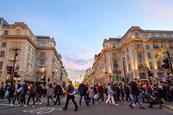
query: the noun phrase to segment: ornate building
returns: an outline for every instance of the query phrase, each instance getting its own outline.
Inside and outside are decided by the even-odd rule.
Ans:
[[[94,70],[92,68],[88,68],[85,72],[83,82],[89,85],[94,85],[95,84],[95,80],[94,77],[95,79],[94,74]]]
[[[95,55],[95,60],[93,66],[93,67],[95,71],[95,76],[96,82],[102,83],[106,83],[112,81],[131,80],[135,78],[144,80],[148,80],[149,76],[148,75],[148,70],[150,70],[153,75],[154,78],[161,78],[167,76],[172,73],[170,69],[166,69],[166,70],[162,68],[164,58],[168,58],[166,53],[169,52],[170,56],[170,61],[173,61],[173,31],[150,30],[144,30],[139,27],[133,26],[127,31],[123,37],[119,38],[113,38],[105,39],[103,43],[103,50],[97,55]]]
[[[14,65],[14,60],[15,62],[15,66],[14,70],[15,72],[22,82],[43,82],[45,83],[50,82],[61,83],[62,81],[62,70],[63,64],[61,60],[61,56],[57,51],[55,47],[56,45],[54,38],[50,38],[49,36],[35,36],[25,23],[21,22],[16,22],[13,24],[8,24],[4,19],[0,18],[1,22],[0,25],[0,76],[0,80],[1,82],[5,82],[10,76],[7,71],[8,66],[9,67],[13,67]],[[17,51],[13,50],[17,48]]]

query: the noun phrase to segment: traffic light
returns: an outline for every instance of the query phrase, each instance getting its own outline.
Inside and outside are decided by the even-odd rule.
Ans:
[[[13,67],[11,66],[7,66],[6,71],[7,69],[7,73],[11,75],[13,70]]]
[[[167,58],[163,60],[163,63],[162,68],[166,69],[170,68],[170,66],[168,58]]]
[[[14,72],[14,77],[16,78],[20,78],[20,74],[19,76],[17,72]]]

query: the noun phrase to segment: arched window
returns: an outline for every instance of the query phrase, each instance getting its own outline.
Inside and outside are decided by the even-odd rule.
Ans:
[[[16,29],[16,35],[20,35],[20,29]]]
[[[139,38],[139,33],[135,33],[135,38]]]

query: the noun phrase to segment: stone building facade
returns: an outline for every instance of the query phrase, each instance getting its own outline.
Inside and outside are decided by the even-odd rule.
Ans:
[[[137,79],[148,80],[149,76],[148,75],[148,70],[152,71],[153,77],[153,78],[157,78],[160,79],[167,76],[172,74],[171,70],[162,68],[164,58],[168,58],[166,52],[169,52],[170,56],[170,61],[173,61],[173,31],[151,30],[144,30],[139,27],[135,26],[133,26],[127,31],[123,37],[119,38],[113,38],[105,39],[103,42],[103,49],[99,54],[95,55],[95,60],[93,66],[93,68],[95,72],[95,76],[96,82],[102,83],[106,83],[112,81],[116,81],[127,80],[129,81],[136,78]]]
[[[15,71],[22,82],[42,82],[46,83],[50,82],[53,83],[62,82],[62,70],[63,64],[61,60],[61,56],[57,51],[55,47],[56,45],[54,38],[50,38],[49,36],[38,36],[34,35],[30,29],[25,23],[21,22],[16,22],[13,24],[8,24],[4,19],[0,18],[1,21],[0,32],[0,80],[1,82],[5,82],[10,76],[7,72],[7,67],[12,66],[13,67],[15,54],[14,49],[20,49],[17,51],[18,55],[16,57]]]

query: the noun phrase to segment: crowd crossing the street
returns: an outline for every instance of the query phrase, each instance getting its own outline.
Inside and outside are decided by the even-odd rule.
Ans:
[[[64,87],[63,87],[59,84],[51,84],[51,83],[46,86],[42,84],[33,84],[35,83],[29,84],[29,85],[25,83],[23,84],[19,81],[14,85],[13,85],[9,83],[5,86],[1,85],[0,94],[1,100],[6,99],[11,106],[22,106],[26,107],[30,106],[41,105],[43,99],[47,99],[46,102],[47,102],[46,106],[49,106],[62,105],[62,101],[65,100],[65,106],[61,109],[65,111],[68,110],[69,101],[72,100],[72,101],[74,105],[74,111],[78,111],[78,110],[80,106],[84,106],[84,102],[86,106],[97,106],[96,103],[105,103],[105,106],[109,107],[110,106],[121,106],[120,103],[124,102],[124,101],[129,103],[129,109],[132,109],[137,106],[141,109],[148,109],[142,105],[146,104],[149,108],[153,108],[154,105],[159,105],[159,109],[162,109],[164,103],[173,101],[173,88],[165,84],[165,85],[156,84],[144,83],[142,81],[134,79],[134,80],[128,83],[120,82],[122,83],[115,82],[111,82],[105,85],[101,84],[88,85],[82,82],[76,90],[71,82],[73,81],[69,81],[68,85]],[[75,97],[77,96],[79,97],[79,101],[78,103]]]

